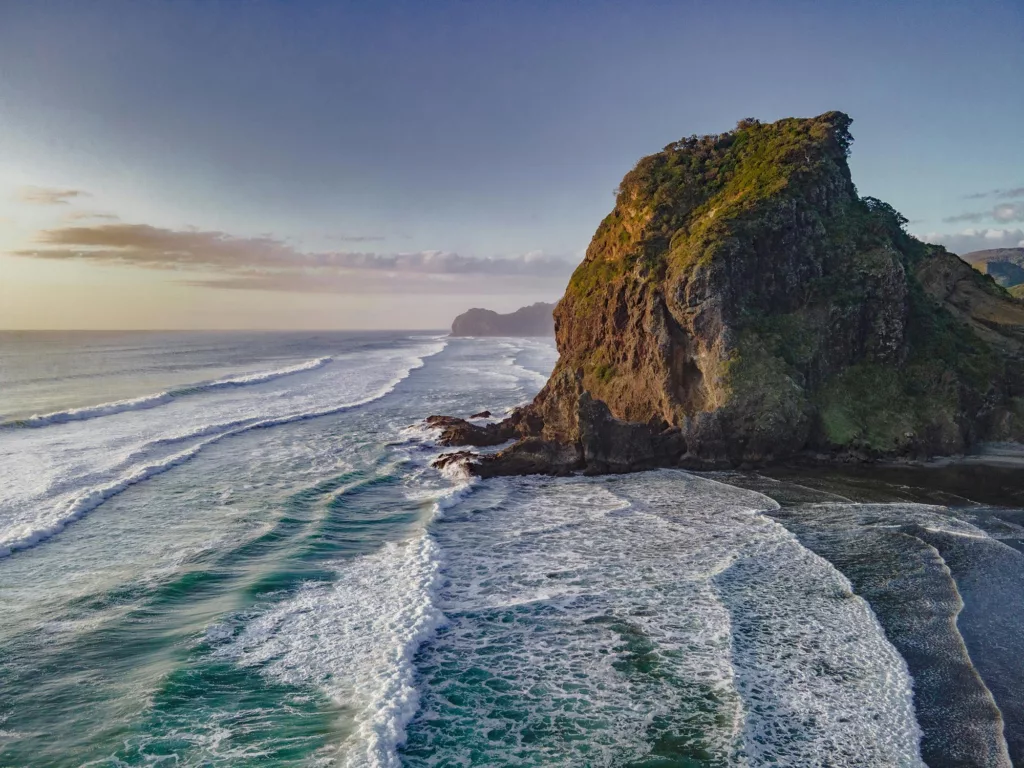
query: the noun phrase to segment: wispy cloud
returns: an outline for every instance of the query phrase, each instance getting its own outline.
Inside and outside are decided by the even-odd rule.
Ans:
[[[36,186],[25,186],[18,191],[17,198],[22,202],[37,205],[68,205],[74,198],[88,197],[89,193],[81,190],[40,187]]]
[[[506,277],[502,279],[484,279],[479,275],[452,275],[369,272],[282,272],[255,271],[247,273],[181,281],[185,285],[202,288],[328,294],[382,293],[423,295],[428,294],[449,295],[453,294],[498,295],[520,288],[535,292],[539,289],[544,289],[553,294],[561,291],[563,282],[550,281],[540,284],[523,276]]]
[[[1002,223],[1024,221],[1024,202],[1020,203],[1009,203],[997,205],[992,211],[992,215],[995,220]]]
[[[942,218],[943,223],[980,222],[989,216],[987,213],[977,212],[970,212]]]
[[[380,235],[362,235],[340,234],[327,234],[326,239],[330,241],[341,242],[381,242],[387,240],[386,236]]]
[[[70,226],[45,230],[37,236],[38,247],[16,251],[14,255],[39,259],[84,261],[100,264],[126,265],[149,269],[195,271],[212,273],[209,279],[189,280],[189,284],[221,288],[323,292],[356,292],[373,286],[417,286],[423,290],[456,288],[459,281],[473,278],[530,279],[564,280],[575,266],[570,261],[537,251],[508,257],[476,257],[438,250],[383,254],[370,252],[337,251],[307,252],[271,236],[237,237],[220,231],[174,230],[142,224],[113,223],[88,226]]]
[[[120,221],[120,217],[116,214],[99,212],[83,211],[70,211],[63,218],[69,221],[101,220],[110,221]]]
[[[943,218],[943,223],[961,223],[965,222],[980,223],[988,218],[1000,223],[1008,223],[1020,221],[1024,221],[1024,202],[998,203],[987,211],[967,212]],[[1015,192],[1015,189],[1008,192]]]
[[[951,251],[958,254],[964,254],[975,251],[999,248],[1024,247],[1024,230],[1020,229],[996,228],[970,228],[954,233],[929,233],[918,236],[929,243],[941,244]]]
[[[1024,197],[1024,186],[1007,189],[994,189],[983,192],[969,194],[965,195],[965,199],[980,199],[993,198],[1010,199]]]

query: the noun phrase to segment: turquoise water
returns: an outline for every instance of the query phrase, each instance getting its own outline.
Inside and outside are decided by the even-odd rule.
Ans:
[[[417,545],[437,499],[450,491],[452,482],[427,469],[422,433],[405,429],[423,418],[423,408],[464,408],[467,398],[423,375],[423,363],[445,350],[437,337],[243,338],[255,359],[226,372],[220,345],[192,354],[193,383],[253,372],[287,370],[329,356],[328,364],[256,383],[201,389],[152,406],[100,409],[117,412],[73,420],[50,416],[27,428],[25,408],[0,431],[4,488],[1,541],[16,550],[0,561],[0,730],[0,765],[307,764],[321,756],[334,756],[376,704],[376,692],[355,689],[378,684],[375,654],[407,645],[402,602],[421,599],[426,585],[411,571],[379,594],[365,590],[356,612],[379,600],[381,627],[359,627],[359,615],[325,648],[318,634],[280,633],[296,644],[259,663],[224,650],[225,644],[298,593],[339,583],[352,564],[389,548],[403,552]],[[148,343],[159,361],[167,355],[165,338],[86,339],[79,353],[97,370],[105,357],[115,391],[133,398],[153,394],[152,363],[134,392],[130,382]],[[479,389],[513,405],[536,388],[540,375],[508,364],[508,372],[479,378]],[[473,364],[469,354],[451,366],[459,374]],[[539,346],[539,365],[550,364],[549,346]],[[347,671],[356,688],[331,681]],[[64,392],[60,405],[81,406]]]
[[[885,582],[870,553],[853,557],[813,526],[828,517],[846,536],[897,507],[837,502],[816,517],[822,499],[783,508],[747,478],[665,471],[606,478],[516,478],[479,482],[430,469],[438,450],[423,416],[508,409],[533,397],[556,361],[547,340],[444,338],[428,334],[110,334],[32,337],[0,334],[0,661],[0,766],[718,766],[920,766],[922,732],[906,643],[885,611]],[[986,765],[1009,764],[998,709],[980,676],[975,696],[988,708]],[[933,537],[986,534],[936,508],[914,509]],[[948,621],[950,653],[971,662],[959,635]],[[1013,695],[994,689],[1011,715]]]

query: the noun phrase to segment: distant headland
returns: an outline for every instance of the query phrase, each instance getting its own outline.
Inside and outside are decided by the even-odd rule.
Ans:
[[[554,304],[538,302],[507,314],[500,314],[489,309],[473,308],[457,316],[452,324],[451,336],[554,336],[554,321],[553,316]]]

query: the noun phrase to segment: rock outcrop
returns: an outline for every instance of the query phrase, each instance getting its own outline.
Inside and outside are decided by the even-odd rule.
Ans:
[[[553,304],[539,302],[507,314],[500,314],[488,309],[473,308],[455,318],[452,325],[451,336],[554,336]]]
[[[848,167],[850,117],[837,111],[809,119],[788,119],[769,124],[747,119],[725,135],[685,138],[642,160],[622,181],[614,210],[601,224],[554,313],[560,361],[534,402],[494,428],[495,437],[520,440],[503,451],[470,461],[472,471],[484,475],[530,472],[619,472],[658,466],[707,466],[761,464],[803,455],[827,461],[956,454],[981,439],[1020,439],[1024,434],[1024,304],[942,247],[924,244],[904,232],[904,218],[885,202],[858,195]]]

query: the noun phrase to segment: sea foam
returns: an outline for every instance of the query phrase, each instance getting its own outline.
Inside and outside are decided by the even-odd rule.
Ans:
[[[405,740],[406,727],[420,706],[413,658],[420,647],[445,619],[436,605],[436,592],[443,581],[441,552],[425,525],[473,491],[473,481],[462,481],[443,492],[433,494],[434,503],[426,521],[409,540],[388,543],[374,553],[336,564],[334,581],[309,583],[289,598],[251,619],[231,642],[214,653],[244,666],[258,666],[271,678],[296,686],[314,686],[353,712],[354,733],[341,749],[340,763],[351,768],[399,768],[398,748]]]
[[[203,425],[181,434],[155,439],[143,450],[131,453],[128,464],[120,469],[116,477],[87,488],[61,494],[50,502],[51,506],[27,520],[10,522],[0,533],[0,559],[17,551],[30,548],[57,535],[68,525],[94,510],[106,501],[133,486],[189,461],[198,455],[206,448],[225,439],[255,430],[264,429],[335,414],[371,403],[386,396],[415,370],[423,366],[425,359],[444,350],[444,341],[431,345],[407,360],[405,367],[377,392],[354,401],[267,418],[243,420],[216,425]],[[147,458],[148,451],[156,445],[171,445],[190,438],[201,438],[197,443],[173,454],[155,459]],[[225,379],[218,386],[230,386]]]
[[[434,527],[447,564],[437,604],[448,620],[420,655],[422,711],[410,726],[404,762],[418,766],[475,753],[480,764],[513,754],[525,764],[619,764],[700,754],[713,764],[744,765],[824,765],[838,747],[856,764],[919,766],[918,731],[912,711],[910,678],[864,601],[852,595],[844,577],[763,513],[778,506],[767,497],[679,472],[667,471],[620,478],[524,479],[491,481]],[[796,683],[806,678],[806,696]],[[766,584],[752,577],[763,570]],[[778,708],[769,698],[778,690]],[[736,609],[749,609],[749,621]]]
[[[333,360],[329,355],[284,368],[230,377],[193,384],[149,395],[90,406],[34,415],[26,418],[2,423],[0,427],[43,427],[55,424],[94,419],[126,412],[152,408],[172,402],[177,398],[222,389],[260,384],[323,367]]]

